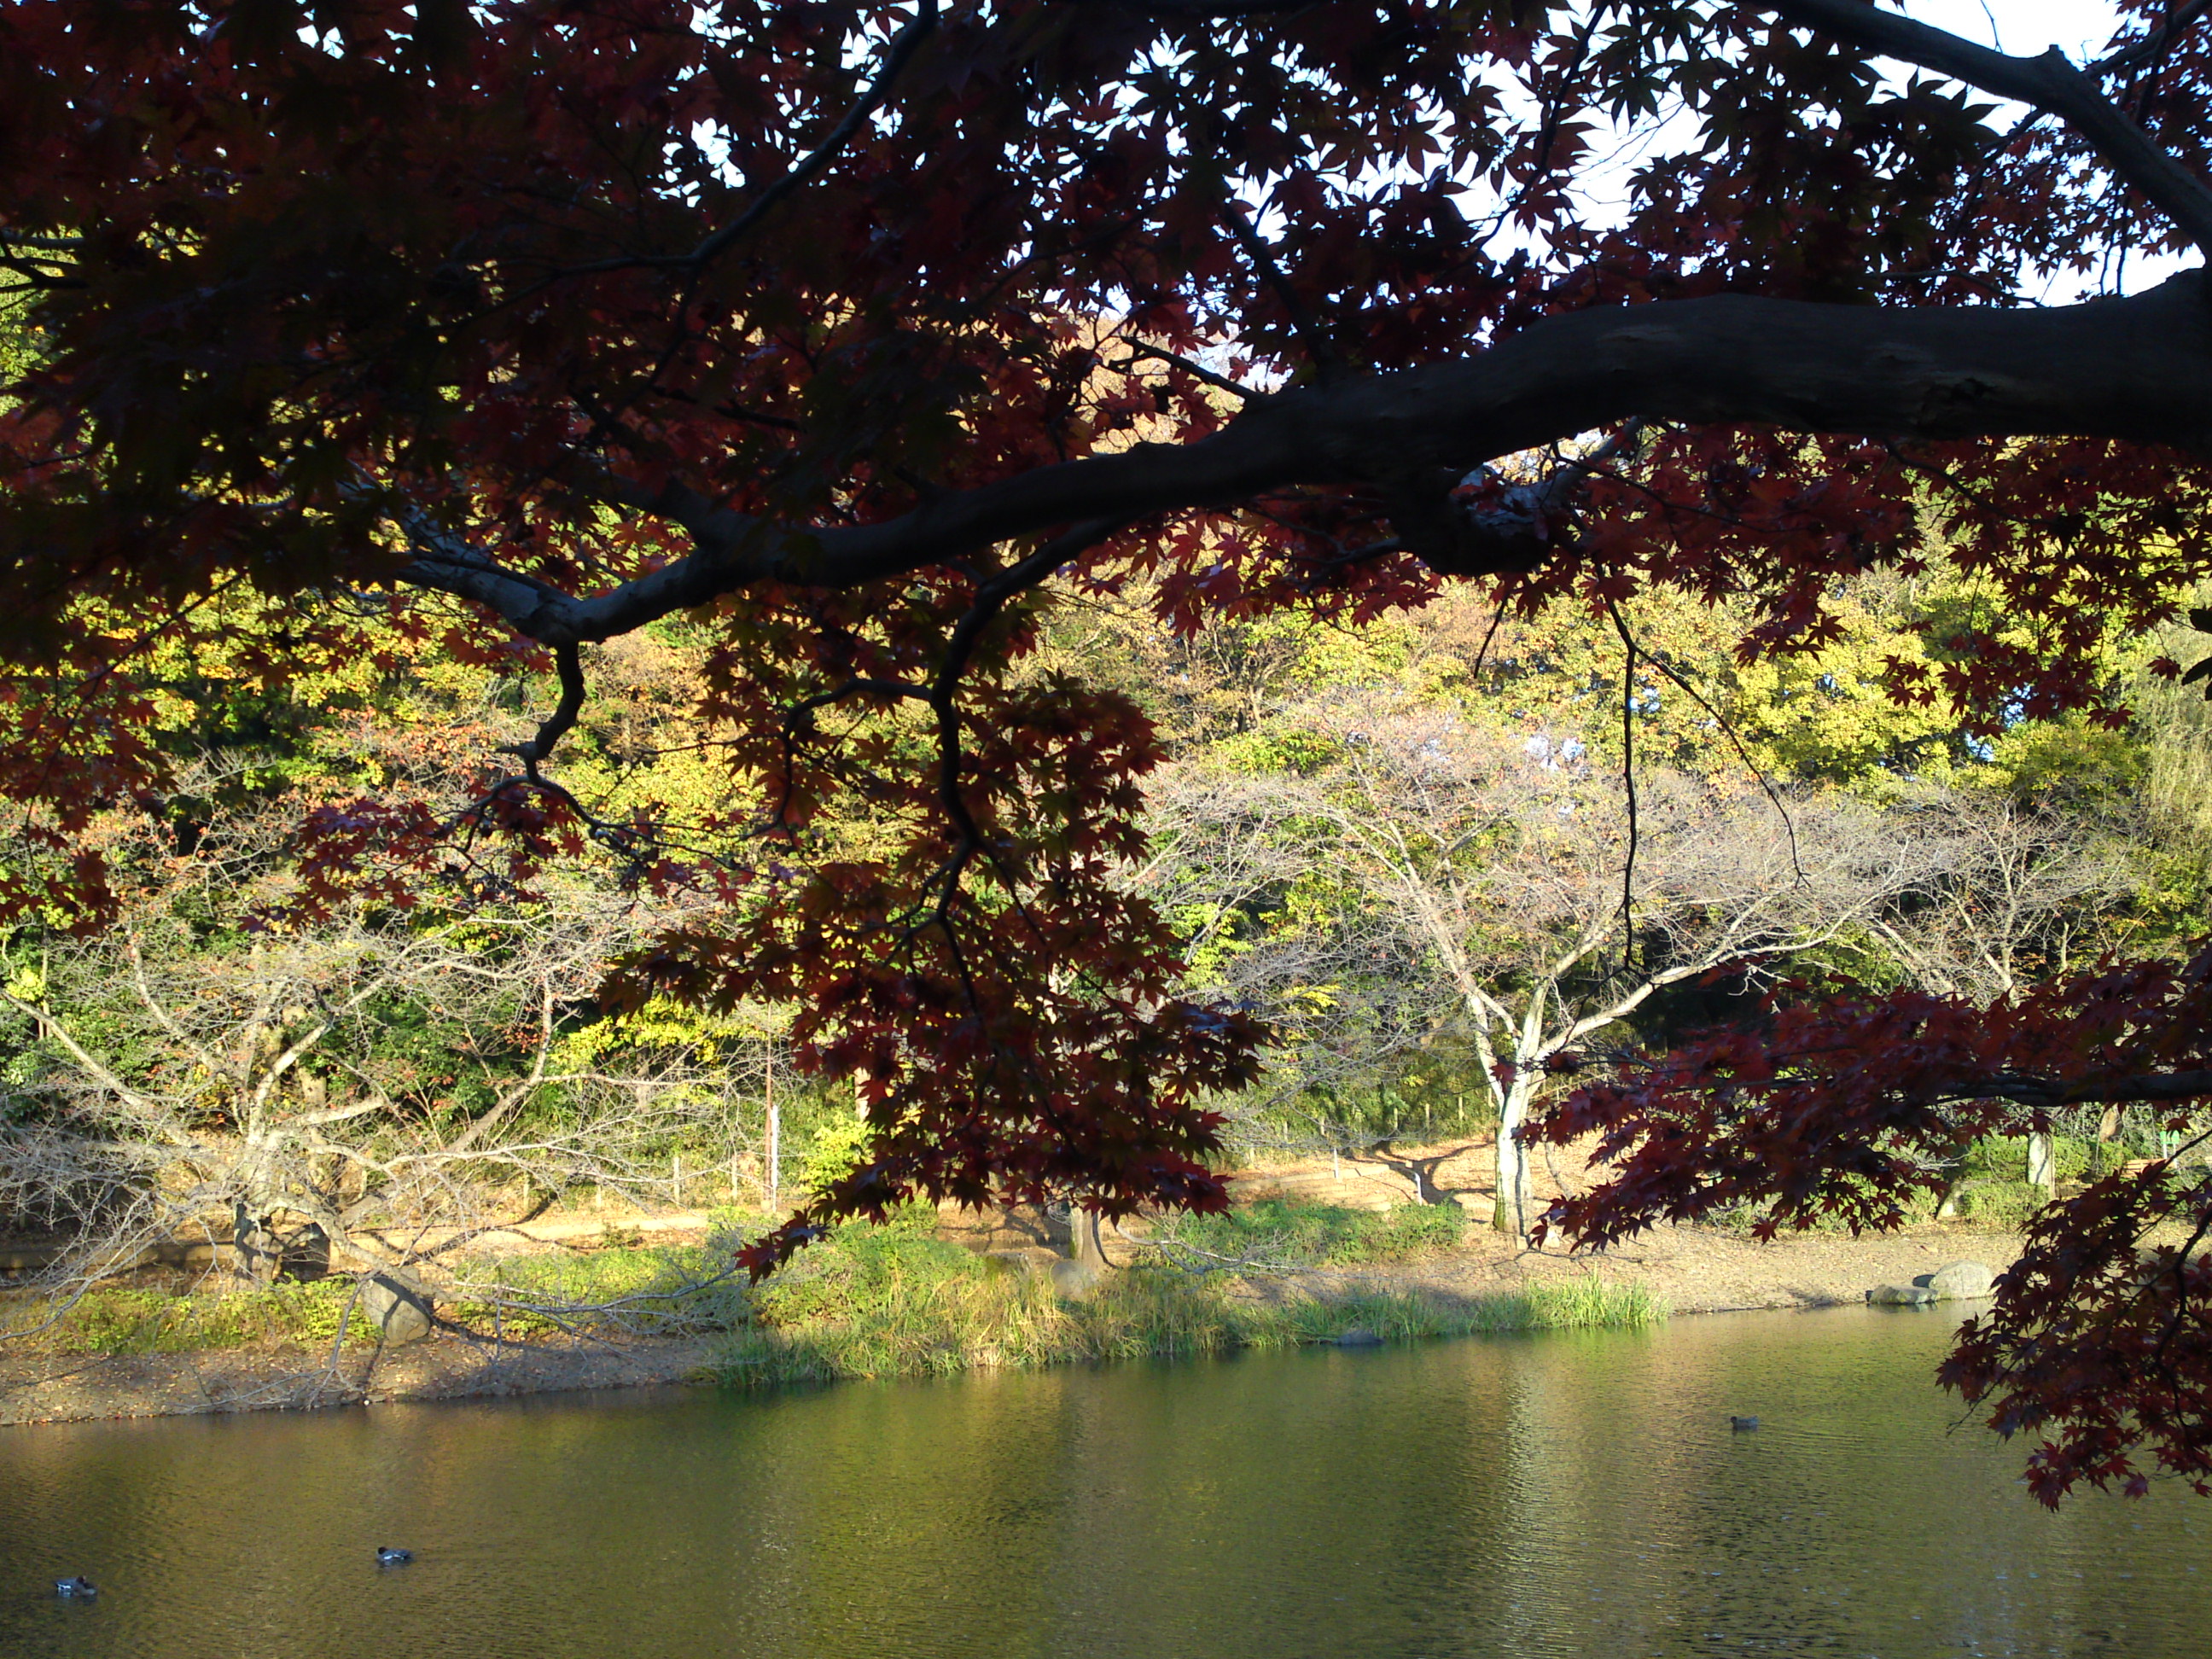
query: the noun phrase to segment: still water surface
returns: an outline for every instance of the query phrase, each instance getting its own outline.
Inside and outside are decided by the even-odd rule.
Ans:
[[[641,1659],[1105,1656],[1109,1659],[1715,1654],[2203,1656],[2212,1651],[2212,1518],[2177,1489],[2136,1504],[2094,1497],[2051,1516],[2017,1485],[2020,1452],[1962,1427],[1928,1380],[1950,1322],[1926,1313],[1852,1310],[1685,1319],[1653,1334],[1590,1333],[830,1389],[771,1398],[668,1393],[0,1430],[0,1655],[310,1659]],[[88,1606],[52,1600],[52,1580],[82,1571],[102,1588]],[[411,1566],[376,1568],[379,1543],[413,1547]],[[1727,1417],[1756,1413],[1764,1427],[1733,1435]]]

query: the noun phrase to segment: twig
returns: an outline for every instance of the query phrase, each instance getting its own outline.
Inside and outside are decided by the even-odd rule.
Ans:
[[[568,277],[601,274],[642,267],[697,270],[703,268],[764,219],[781,202],[821,173],[868,118],[884,105],[896,81],[938,22],[939,0],[921,0],[915,15],[893,38],[877,76],[822,143],[769,185],[735,219],[708,235],[684,254],[622,256],[556,271],[535,286]]]
[[[1249,402],[1264,394],[1220,374],[1174,352],[1124,336],[1115,337],[1132,351],[1132,359],[1109,366],[1119,369],[1126,369],[1139,358],[1152,358],[1181,369],[1204,383]]]
[[[2148,67],[2169,50],[2182,34],[2205,14],[2212,0],[2183,0],[2183,3],[2172,6],[2166,18],[2139,43],[2087,66],[2088,74],[2106,77],[2132,74]]]
[[[1265,283],[1275,292],[1298,336],[1323,380],[1335,378],[1346,367],[1283,272],[1263,240],[1234,199],[1224,199],[1221,205],[1222,216]]]
[[[1800,884],[1808,880],[1802,864],[1794,820],[1764,770],[1753,762],[1733,726],[1704,696],[1661,655],[1644,648],[1644,659],[1686,693],[1718,725],[1783,821],[1789,841],[1794,872]],[[1626,638],[1628,627],[1612,600],[1607,602],[1617,629]]]

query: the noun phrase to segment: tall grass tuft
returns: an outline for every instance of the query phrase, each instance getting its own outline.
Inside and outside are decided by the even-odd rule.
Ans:
[[[1468,1225],[1468,1214],[1455,1205],[1407,1205],[1381,1212],[1267,1199],[1211,1215],[1181,1213],[1164,1217],[1153,1224],[1152,1239],[1229,1259],[1297,1267],[1355,1267],[1416,1259],[1449,1249],[1459,1243]]]
[[[1533,1282],[1522,1291],[1484,1302],[1468,1328],[1474,1331],[1510,1331],[1597,1328],[1645,1328],[1666,1322],[1669,1310],[1664,1298],[1641,1283],[1623,1284],[1589,1277]]]
[[[1599,1326],[1643,1328],[1665,1318],[1665,1304],[1644,1287],[1585,1279],[1538,1282],[1522,1291],[1453,1304],[1419,1291],[1358,1290],[1264,1302],[1243,1295],[1220,1278],[1141,1268],[1112,1273],[1085,1297],[1060,1297],[1048,1277],[1018,1270],[896,1224],[844,1229],[809,1252],[787,1280],[771,1281],[757,1296],[755,1322],[721,1338],[708,1371],[719,1379],[747,1389],[847,1378],[945,1375],[980,1367],[1031,1368],[1079,1361],[1192,1356],[1334,1341],[1356,1328],[1392,1343],[1444,1335]]]

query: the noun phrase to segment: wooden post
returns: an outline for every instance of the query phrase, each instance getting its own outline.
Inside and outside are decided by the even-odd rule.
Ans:
[[[2049,1134],[2032,1133],[2027,1139],[2026,1173],[2027,1184],[2048,1194],[2055,1193],[2056,1182],[2054,1148]]]
[[[2100,1178],[2109,1172],[2111,1163],[2109,1146],[2119,1135],[2122,1120],[2120,1105],[2106,1104],[2100,1116],[2094,1150],[2093,1177]]]

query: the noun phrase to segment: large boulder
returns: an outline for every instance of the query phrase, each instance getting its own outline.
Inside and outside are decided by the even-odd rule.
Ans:
[[[1987,1298],[1992,1292],[1995,1273],[1988,1265],[1974,1261],[1960,1261],[1946,1264],[1927,1277],[1926,1285],[1942,1300],[1963,1300]]]
[[[358,1306],[378,1328],[383,1346],[397,1347],[429,1335],[434,1317],[434,1304],[427,1291],[410,1275],[404,1275],[394,1269],[376,1272],[362,1282]]]
[[[1940,1299],[1938,1293],[1929,1286],[1883,1285],[1873,1288],[1867,1292],[1867,1301],[1874,1305],[1900,1306],[1932,1305]]]

